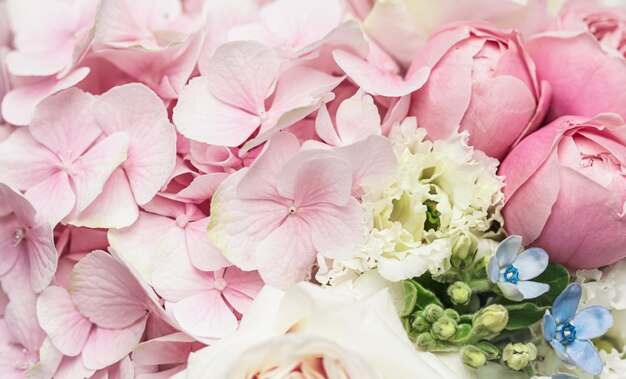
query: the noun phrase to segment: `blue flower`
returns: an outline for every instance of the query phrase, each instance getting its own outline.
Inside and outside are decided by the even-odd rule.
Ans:
[[[543,321],[544,338],[550,343],[557,355],[565,364],[578,367],[589,374],[598,375],[602,372],[603,364],[598,353],[590,340],[605,334],[613,324],[613,317],[607,308],[600,306],[593,306],[576,313],[582,292],[582,286],[575,284],[570,286],[559,295],[553,304],[552,313],[546,311]]]
[[[489,262],[487,268],[488,277],[492,283],[497,283],[503,294],[506,298],[514,301],[518,301],[535,298],[547,292],[550,288],[548,284],[529,281],[544,272],[548,265],[549,261],[548,255],[544,250],[537,248],[530,248],[520,253],[522,240],[521,236],[508,236],[498,247],[495,255]]]

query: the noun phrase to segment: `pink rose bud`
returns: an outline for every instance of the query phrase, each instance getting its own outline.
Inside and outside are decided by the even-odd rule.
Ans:
[[[626,42],[626,10],[622,9],[568,7],[563,10],[549,31],[536,36],[529,41],[527,47],[536,64],[539,78],[549,82],[554,92],[549,116],[551,120],[564,115],[592,115],[602,112],[615,112],[626,118]]]
[[[589,269],[608,265],[626,257],[626,124],[619,115],[612,113],[603,113],[592,119],[574,116],[562,117],[524,139],[507,157],[501,165],[499,174],[504,175],[506,185],[504,191],[506,202],[503,212],[506,221],[505,228],[508,233],[522,236],[524,245],[540,247],[548,252],[551,261],[565,265],[571,269]]]
[[[550,92],[548,83],[538,81],[535,73],[534,64],[524,49],[519,33],[514,30],[500,30],[486,23],[449,24],[434,34],[427,42],[424,49],[412,65],[409,71],[425,66],[431,67],[432,71],[427,84],[413,94],[410,114],[417,117],[419,127],[426,128],[431,139],[444,139],[459,130],[468,130],[470,134],[470,144],[495,158],[502,159],[516,143],[539,126],[547,110]]]

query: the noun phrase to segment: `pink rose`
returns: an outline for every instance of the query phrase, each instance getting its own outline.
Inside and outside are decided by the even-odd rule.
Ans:
[[[504,214],[506,230],[511,234],[522,235],[525,244],[541,247],[549,253],[552,261],[563,264],[572,269],[595,268],[614,263],[626,256],[626,125],[619,115],[612,113],[603,113],[592,119],[571,116],[562,117],[523,140],[507,157],[502,164],[499,173],[506,177]]]
[[[569,7],[562,11],[552,30],[536,36],[528,42],[527,47],[536,64],[539,77],[549,82],[553,91],[552,107],[549,114],[550,120],[564,115],[592,115],[607,111],[619,113],[622,117],[626,117],[626,41],[626,9],[594,9]]]
[[[484,23],[448,25],[438,31],[428,40],[424,49],[412,65],[409,72],[424,66],[431,67],[432,71],[428,82],[413,94],[411,108],[409,114],[417,117],[419,127],[426,128],[431,139],[444,139],[459,130],[469,130],[471,145],[500,160],[522,138],[537,128],[547,109],[550,92],[548,83],[538,81],[535,74],[534,64],[524,49],[518,31],[503,31]]]

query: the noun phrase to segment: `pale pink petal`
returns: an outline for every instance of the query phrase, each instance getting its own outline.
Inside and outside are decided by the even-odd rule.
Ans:
[[[185,229],[186,247],[190,260],[194,267],[204,271],[214,271],[225,267],[230,266],[230,262],[224,257],[219,249],[211,242],[206,233],[207,228],[209,221],[208,217],[201,220],[194,222],[188,224]]]
[[[352,198],[345,206],[339,207],[328,204],[318,204],[302,210],[302,216],[310,226],[311,232],[311,240],[317,252],[328,258],[333,258],[350,257],[353,253],[358,245],[364,242],[365,238],[365,229],[366,215],[356,199]]]
[[[93,326],[91,322],[79,313],[66,290],[60,287],[52,286],[43,291],[37,302],[37,317],[41,326],[48,335],[55,347],[65,355],[70,356],[76,356],[81,353]]]
[[[315,121],[315,130],[318,136],[326,143],[330,145],[335,146],[341,145],[342,142],[334,125],[330,115],[327,108],[326,104],[322,104],[319,109]]]
[[[226,269],[223,276],[224,280],[228,283],[228,289],[235,290],[251,298],[256,296],[263,286],[263,282],[257,272],[253,271],[242,271],[233,266]]]
[[[129,354],[132,350],[140,341],[146,325],[146,315],[127,327],[122,329],[108,329],[101,327],[94,327],[85,345],[82,355],[82,361],[85,367],[89,369],[96,370],[104,368],[113,364]]]
[[[126,267],[112,256],[102,251],[95,251],[84,258],[76,264],[71,275],[69,291],[73,301],[82,314],[86,316],[92,322],[101,327],[116,328],[125,328],[145,316],[147,309],[148,297],[143,287]]]
[[[365,139],[371,135],[380,134],[380,125],[381,121],[380,116],[371,96],[358,93],[349,99],[343,101],[337,110],[336,119],[337,131],[343,145],[351,144]]]
[[[238,323],[236,317],[226,304],[219,291],[213,289],[191,296],[171,305],[175,317],[184,331],[193,336],[208,338],[219,338],[230,334],[236,330]]]
[[[239,41],[225,44],[218,48],[214,54],[208,66],[207,78],[209,82],[209,89],[212,95],[231,106],[240,108],[258,116],[265,111],[265,99],[271,94],[281,62],[275,51],[257,42],[249,41]]]
[[[270,200],[248,200],[240,198],[237,194],[237,187],[242,177],[249,171],[245,169],[232,175],[224,181],[213,197],[211,212],[211,218],[208,229],[209,238],[228,260],[241,269],[250,270],[257,269],[254,254],[262,240],[268,236],[272,231],[280,225],[288,214],[288,207],[283,204]]]
[[[310,272],[315,260],[315,250],[311,242],[311,232],[307,223],[297,217],[287,217],[283,223],[261,242],[256,253],[256,261],[259,273],[265,283],[280,288],[285,288],[298,281],[305,279]]]
[[[124,162],[123,166],[137,203],[141,205],[147,203],[166,182],[169,178],[174,168],[176,159],[176,140],[175,129],[169,122],[167,112],[162,102],[154,92],[141,84],[130,84],[116,87],[96,99],[94,106],[94,114],[99,126],[103,129],[106,134],[112,134],[119,131],[127,133],[130,138],[130,144],[128,150],[128,159]]]
[[[38,293],[45,289],[51,282],[54,277],[57,268],[58,256],[54,243],[52,228],[47,224],[44,223],[28,230],[28,236],[25,240],[27,247],[28,258],[30,270],[30,281],[33,291]]]
[[[199,203],[213,197],[213,195],[219,186],[230,174],[218,172],[219,173],[209,173],[204,175],[200,175],[194,178],[188,186],[173,196],[174,199],[182,201],[187,201]]]
[[[91,378],[95,370],[87,369],[84,365],[82,361],[82,356],[79,355],[74,357],[64,356],[58,368],[54,374],[55,379],[62,379],[85,378]]]
[[[54,76],[46,77],[34,84],[18,88],[8,92],[2,100],[1,109],[2,115],[5,120],[11,124],[21,126],[29,124],[35,112],[37,105],[47,97],[60,91],[71,87],[75,85],[86,77],[89,73],[89,68],[83,67],[77,69],[60,79],[58,79]]]
[[[277,195],[276,183],[283,167],[296,153],[300,148],[300,144],[297,138],[291,133],[280,133],[273,136],[266,144],[262,152],[250,167],[250,168],[237,186],[237,194],[243,198],[258,199],[275,199]]]
[[[409,94],[421,88],[426,82],[430,74],[430,69],[426,67],[410,72],[405,79],[394,73],[389,73],[358,57],[342,50],[336,50],[333,54],[334,59],[344,72],[358,85],[367,92],[376,95],[391,97],[397,97]]]
[[[213,274],[201,271],[192,266],[187,257],[178,252],[174,252],[164,260],[162,265],[154,271],[152,278],[153,285],[158,294],[168,302],[178,302],[184,299],[209,290],[213,287]]]
[[[106,182],[102,191],[95,200],[70,221],[71,225],[93,228],[121,228],[126,227],[134,223],[137,219],[139,210],[125,173],[121,167],[118,167],[111,175]]]
[[[314,157],[308,157],[310,151],[305,151],[297,155],[283,167],[276,184],[281,195],[294,200],[295,214],[299,213],[297,208],[310,206],[320,203],[326,203],[341,206],[345,205],[349,200],[352,186],[352,178],[350,174],[350,164],[345,160],[329,154],[325,154]]]
[[[9,291],[10,301],[5,310],[4,318],[14,338],[26,349],[33,352],[39,349],[46,336],[46,334],[37,321],[37,312],[36,310],[37,296],[27,285],[25,288],[17,291]]]
[[[98,143],[72,165],[72,171],[70,174],[75,188],[76,196],[76,210],[80,212],[93,202],[102,191],[107,181],[116,168],[126,160],[129,143],[129,138],[126,133],[120,132],[110,135]]]
[[[244,142],[261,124],[259,116],[238,108],[233,107],[219,100],[211,94],[209,88],[211,83],[207,77],[198,77],[191,80],[181,94],[174,110],[173,119],[177,129],[184,136],[192,140],[216,145],[231,146],[237,146]]]
[[[143,366],[154,365],[177,364],[186,362],[189,355],[194,350],[194,339],[181,332],[168,335],[140,343],[132,352],[132,361],[137,364]]]
[[[0,250],[2,253],[0,261],[0,277],[8,273],[14,266],[18,258],[25,255],[27,251],[27,246],[23,243],[15,244],[15,233],[23,226],[15,216],[10,215],[0,218]]]
[[[76,201],[76,197],[70,184],[70,180],[66,171],[59,171],[54,174],[43,179],[42,181],[28,189],[25,194],[26,197],[36,209],[40,219],[47,222],[51,225],[56,225],[71,212],[75,205]]]
[[[134,269],[138,271],[144,281],[148,283],[152,283],[152,273],[159,266],[161,261],[167,255],[157,255],[157,246],[163,236],[169,235],[169,231],[176,227],[175,220],[165,217],[144,212],[140,212],[137,221],[129,227],[118,229],[109,229],[108,234],[108,240],[112,248],[128,262]],[[183,234],[182,229],[180,229],[180,234]]]
[[[0,181],[20,190],[25,190],[39,183],[42,179],[53,175],[57,170],[60,160],[55,154],[39,143],[30,135],[28,128],[19,128],[12,133],[8,138],[0,143]]]
[[[51,96],[41,102],[37,108],[29,129],[33,138],[59,156],[64,160],[72,160],[84,154],[102,133],[101,129],[97,125],[93,116],[93,105],[94,97],[75,88],[72,88]]]
[[[380,136],[372,136],[362,141],[346,146],[333,149],[334,153],[350,163],[353,181],[352,188],[353,196],[360,197],[362,194],[361,184],[365,179],[374,180],[386,177],[397,167],[397,159],[389,140]]]

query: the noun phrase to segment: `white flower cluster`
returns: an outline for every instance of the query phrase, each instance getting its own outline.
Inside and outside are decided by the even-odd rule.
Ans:
[[[382,277],[393,282],[422,275],[427,272],[437,275],[447,271],[454,246],[462,236],[480,239],[488,235],[494,225],[503,225],[500,210],[503,202],[502,179],[496,175],[497,162],[470,147],[467,142],[468,133],[455,134],[446,140],[430,141],[425,139],[427,133],[422,129],[418,129],[414,118],[408,118],[393,128],[389,136],[393,144],[398,161],[398,169],[384,182],[364,183],[365,194],[362,199],[362,205],[371,216],[373,226],[364,245],[348,260],[329,262],[321,260],[317,279],[321,282],[336,285],[346,280],[351,280],[368,271],[377,270]]]

